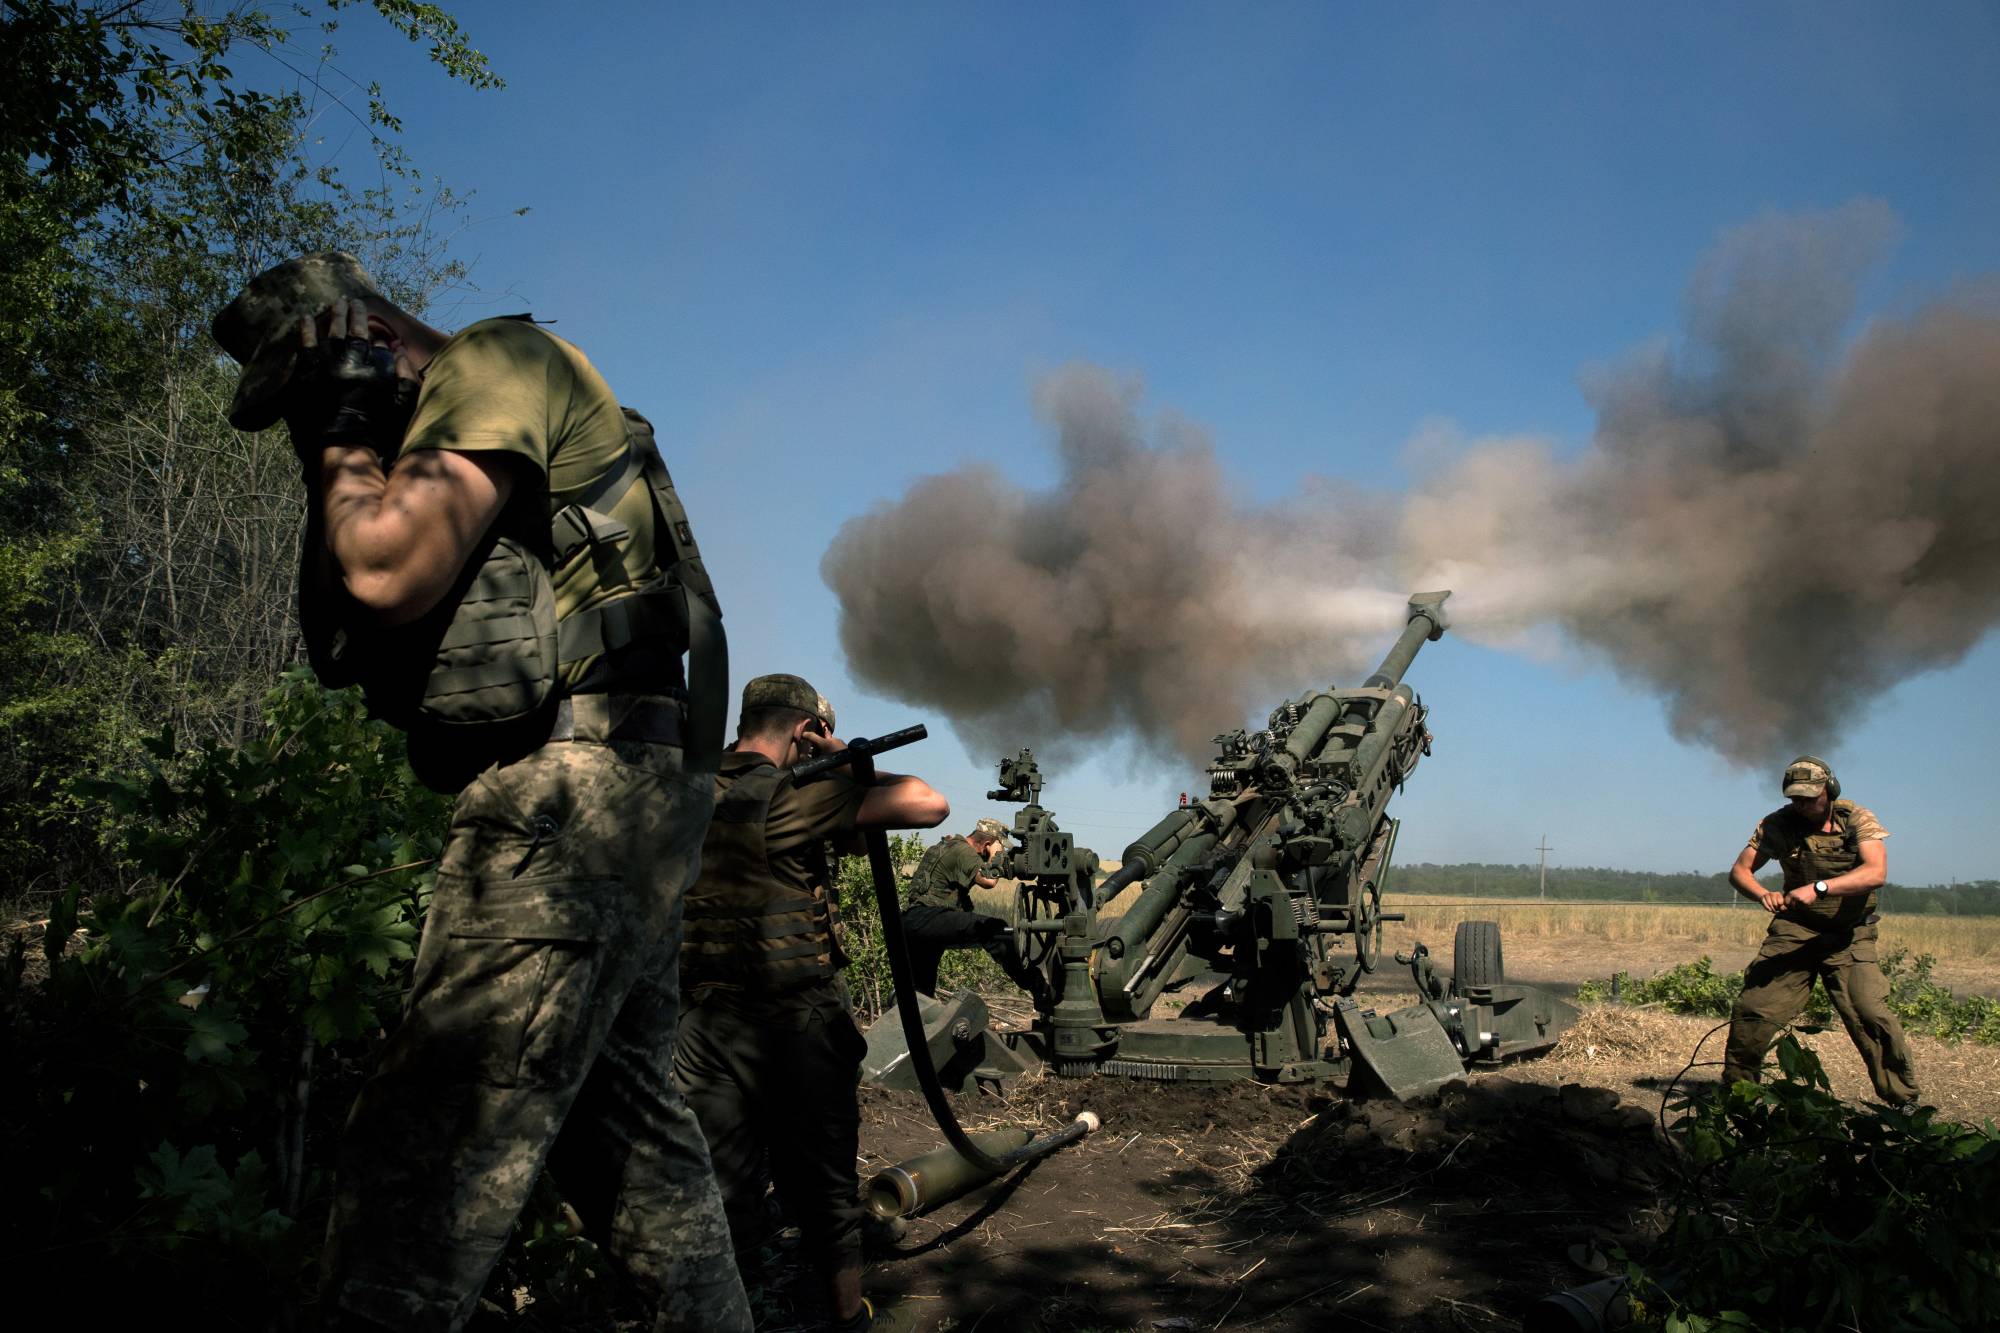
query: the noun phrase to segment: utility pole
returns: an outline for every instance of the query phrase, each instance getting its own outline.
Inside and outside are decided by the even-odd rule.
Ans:
[[[1553,849],[1546,843],[1546,835],[1545,833],[1537,847],[1540,854],[1540,897],[1544,902],[1546,898],[1546,856],[1548,851]]]

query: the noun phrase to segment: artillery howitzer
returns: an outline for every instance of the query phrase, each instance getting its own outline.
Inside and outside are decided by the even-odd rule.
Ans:
[[[1396,1012],[1378,1015],[1350,998],[1362,977],[1378,967],[1384,922],[1403,919],[1381,909],[1399,825],[1386,806],[1430,748],[1426,709],[1402,677],[1425,642],[1443,636],[1445,592],[1412,596],[1405,628],[1377,671],[1358,688],[1312,691],[1275,709],[1263,731],[1218,736],[1208,797],[1177,808],[1125,849],[1118,871],[1098,882],[1098,856],[1078,847],[1040,804],[1041,776],[1030,751],[1001,762],[1001,785],[989,798],[1022,803],[1000,874],[1016,879],[1016,941],[1027,960],[1048,970],[1050,998],[1026,1031],[995,1033],[986,1026],[984,1005],[969,991],[925,1012],[924,1030],[935,1063],[962,1087],[977,1077],[1001,1078],[1040,1062],[1066,1077],[1105,1074],[1168,1080],[1254,1079],[1282,1083],[1334,1078],[1399,1097],[1419,1095],[1462,1075],[1465,1065],[1547,1047],[1577,1012],[1545,991],[1505,983],[1497,925],[1471,921],[1458,927],[1452,980],[1441,979],[1423,945],[1396,960],[1409,966],[1421,1000]],[[895,1082],[900,1038],[889,1015],[872,1030],[868,1071],[880,1081]],[[1135,884],[1138,897],[1116,918],[1099,913]],[[1154,1015],[1168,996],[1186,1001],[1175,1015]]]

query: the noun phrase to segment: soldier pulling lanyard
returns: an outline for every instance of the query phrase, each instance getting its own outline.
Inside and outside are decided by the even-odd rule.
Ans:
[[[945,1098],[925,1036],[917,1000],[886,831],[878,829],[861,830],[869,861],[893,982],[893,988],[912,1067],[937,1125],[953,1148],[977,1169],[995,1178],[1077,1140],[1087,1131],[1082,1120],[998,1157],[983,1150],[967,1136]],[[802,784],[839,767],[849,766],[858,785],[869,788],[876,784],[875,755],[927,738],[927,726],[919,724],[878,737],[854,739],[845,749],[798,764],[791,770],[794,784]]]

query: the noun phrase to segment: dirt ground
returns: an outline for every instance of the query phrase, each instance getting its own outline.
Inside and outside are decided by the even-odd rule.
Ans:
[[[1481,1072],[1424,1105],[1346,1102],[1339,1087],[1275,1088],[1246,1084],[1170,1085],[1112,1079],[1022,1078],[1004,1094],[958,1098],[958,1115],[970,1130],[1017,1123],[1048,1133],[1087,1108],[1103,1118],[1103,1130],[1008,1180],[914,1220],[894,1244],[871,1252],[865,1287],[901,1329],[958,1333],[1010,1330],[1479,1330],[1513,1328],[1541,1296],[1592,1280],[1611,1247],[1644,1241],[1661,1219],[1655,1202],[1670,1162],[1659,1111],[1674,1079],[1714,1079],[1724,1033],[1717,1022],[1618,1006],[1594,1006],[1552,1052]],[[1622,969],[1644,976],[1685,960],[1685,943],[1629,941],[1608,957],[1602,942],[1509,937],[1508,977],[1572,995],[1580,982]],[[1925,1097],[1954,1120],[2000,1119],[2000,1048],[1912,1039]],[[863,1089],[861,1178],[942,1143],[919,1094]],[[755,1284],[760,1328],[775,1333],[814,1329],[812,1294],[781,1251]],[[1870,1089],[1853,1047],[1839,1029],[1807,1035],[1840,1095],[1865,1102]],[[1407,973],[1387,957],[1409,941],[1392,938],[1360,998],[1384,1012],[1413,1000]],[[1031,1015],[1020,996],[988,998],[1000,1022],[1021,1024]],[[1745,958],[1715,956],[1718,971],[1740,967]],[[1992,987],[2000,976],[1965,978]]]
[[[1304,1329],[1469,1330],[1513,1328],[1541,1296],[1589,1281],[1607,1249],[1644,1240],[1661,1220],[1654,1201],[1669,1163],[1658,1116],[1670,1081],[1715,1078],[1723,1034],[1711,1021],[1619,1007],[1594,1007],[1553,1052],[1474,1075],[1425,1105],[1346,1102],[1338,1087],[1285,1088],[1028,1077],[1000,1097],[972,1095],[957,1102],[968,1129],[1023,1122],[1047,1133],[1087,1108],[1103,1117],[1103,1130],[1014,1178],[913,1221],[892,1248],[872,1253],[865,1287],[911,1331]],[[2000,1049],[1913,1039],[1926,1097],[1955,1120],[2000,1118]],[[918,1094],[863,1090],[862,1178],[942,1142]],[[1577,982],[1620,967],[1644,974],[1682,960],[1585,957],[1509,945],[1509,977],[1572,993]],[[1866,1101],[1870,1092],[1858,1057],[1839,1030],[1809,1035],[1840,1095]],[[760,1291],[760,1326],[778,1331],[810,1327],[782,1263]],[[1407,974],[1390,966],[1362,991],[1381,1010],[1408,1002]],[[1000,1017],[1025,1020],[1026,1008],[995,997]]]

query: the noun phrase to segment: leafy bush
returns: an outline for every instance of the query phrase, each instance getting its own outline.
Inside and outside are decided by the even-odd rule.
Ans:
[[[1880,964],[1889,985],[1889,1005],[1908,1031],[1951,1041],[1970,1040],[1983,1044],[2000,1044],[2000,1001],[1981,996],[1961,997],[1932,979],[1935,957],[1898,948],[1883,954]],[[1577,990],[1580,1001],[1603,1002],[1616,998],[1635,1005],[1654,1005],[1674,1012],[1726,1019],[1743,985],[1742,973],[1715,974],[1710,957],[1704,956],[1643,980],[1621,971],[1612,980],[1587,982]],[[1801,1019],[1814,1026],[1832,1024],[1836,1016],[1822,985],[1815,984]]]
[[[0,1056],[10,1074],[0,1098],[0,1126],[20,1149],[10,1167],[23,1207],[7,1210],[0,1242],[29,1262],[80,1277],[112,1265],[138,1294],[148,1276],[204,1292],[203,1320],[217,1327],[258,1326],[308,1292],[318,1247],[326,1160],[372,1038],[400,1004],[449,804],[414,781],[397,732],[366,719],[357,694],[324,692],[305,671],[292,671],[264,701],[264,733],[238,749],[213,742],[183,748],[169,732],[144,739],[140,773],[77,785],[106,821],[130,887],[84,896],[73,886],[56,903],[45,935],[46,979],[27,989],[18,945],[0,992]]]
[[[1889,1003],[1908,1030],[1951,1041],[1967,1040],[1990,1045],[2000,1044],[2000,1002],[1984,996],[1960,996],[1930,979],[1936,958],[1928,953],[1909,957],[1906,950],[1897,949],[1884,956],[1882,964],[1890,986]]]
[[[835,874],[842,928],[841,947],[851,960],[847,975],[858,1015],[864,1024],[893,1003],[893,983],[877,900],[868,861],[864,856],[842,856]],[[983,950],[973,948],[947,950],[939,968],[940,989],[1012,990],[1014,985]],[[924,844],[916,834],[895,834],[890,837],[890,858],[904,880],[924,853]]]
[[[1629,1269],[1641,1306],[1639,1326],[1685,1333],[1727,1328],[1798,1330],[1839,1327],[1899,1333],[1984,1327],[2000,1304],[2000,1216],[1989,1205],[2000,1185],[2000,1131],[1938,1120],[1928,1108],[1911,1113],[1845,1104],[1833,1094],[1818,1059],[1789,1035],[1777,1043],[1779,1076],[1762,1084],[1739,1082],[1727,1089],[1698,1088],[1672,1107],[1687,1113],[1678,1125],[1685,1167],[1673,1189],[1671,1221],[1654,1250]]]
[[[309,1304],[325,1217],[333,1147],[374,1045],[399,1011],[451,804],[415,781],[398,731],[367,719],[357,693],[326,691],[297,669],[263,700],[263,731],[238,749],[214,740],[188,746],[168,731],[142,739],[137,772],[73,785],[108,835],[125,883],[87,896],[74,886],[56,900],[44,939],[46,975],[30,983],[22,935],[0,968],[0,1132],[19,1147],[10,1168],[17,1205],[0,1219],[0,1245],[62,1284],[114,1271],[135,1303],[169,1289],[202,1291],[202,1322],[215,1329],[270,1327],[274,1313]],[[613,1298],[601,1257],[545,1182],[489,1288],[528,1320],[601,1314]],[[872,1013],[889,999],[886,952],[865,858],[843,858],[838,876],[857,1002]],[[952,986],[1006,984],[983,951],[949,953],[941,977]],[[897,837],[894,856],[907,867],[923,852],[917,837]]]

